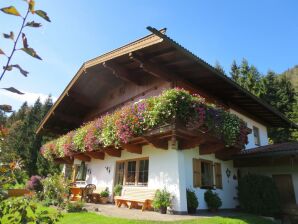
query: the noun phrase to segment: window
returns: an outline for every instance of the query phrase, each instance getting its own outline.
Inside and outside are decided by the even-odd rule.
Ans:
[[[211,161],[201,161],[201,179],[202,187],[213,187],[213,165]]]
[[[75,174],[76,180],[81,181],[85,181],[86,179],[87,168],[84,161],[82,161],[80,165],[76,165],[75,169],[76,175]]]
[[[126,185],[135,185],[136,179],[136,166],[137,162],[135,161],[128,161],[127,164],[126,182]]]
[[[255,145],[260,146],[260,140],[259,129],[257,127],[253,126],[253,130],[254,140]]]
[[[193,159],[193,186],[195,187],[208,188],[212,188],[215,186],[219,189],[222,189],[222,183],[221,164],[219,163],[213,163],[212,161],[197,159]],[[213,173],[215,174],[215,179],[213,174]],[[215,184],[214,183],[214,178],[215,180]]]
[[[148,158],[141,158],[143,159],[138,159],[122,161],[116,163],[115,180],[115,184],[127,185],[134,186],[147,186],[148,182],[149,161]]]
[[[124,167],[125,163],[123,162],[117,162],[116,165],[115,181],[115,184],[121,184],[122,186],[124,179]]]
[[[140,160],[139,163],[139,168],[138,181],[138,185],[145,186],[143,185],[147,185],[148,181],[148,176],[149,160],[147,159],[145,160]]]

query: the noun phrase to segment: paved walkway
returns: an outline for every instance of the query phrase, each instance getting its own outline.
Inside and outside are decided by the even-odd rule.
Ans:
[[[214,216],[236,216],[237,214],[236,212],[226,211],[221,211],[216,213],[212,213],[205,211],[199,211],[197,214],[193,215],[180,215],[162,214],[152,211],[145,211],[143,212],[139,209],[129,209],[124,207],[118,208],[115,205],[111,204],[96,204],[86,203],[85,206],[88,211],[94,211],[106,216],[107,216],[130,219],[140,220],[163,221],[169,221],[186,220],[200,218],[208,218]]]

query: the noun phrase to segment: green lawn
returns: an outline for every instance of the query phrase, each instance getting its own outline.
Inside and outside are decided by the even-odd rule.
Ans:
[[[108,217],[89,212],[81,213],[68,213],[64,214],[59,223],[62,224],[79,224],[83,223],[94,224],[135,224],[139,223],[144,224],[169,223],[186,224],[197,224],[195,223],[202,224],[273,224],[273,222],[254,216],[250,215],[242,215],[236,218],[225,218],[221,217],[205,218],[200,218],[192,220],[183,221],[167,222],[142,221],[136,220],[131,220],[116,218]]]

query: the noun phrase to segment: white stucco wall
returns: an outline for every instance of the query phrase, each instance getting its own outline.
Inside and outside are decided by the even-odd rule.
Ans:
[[[238,202],[233,198],[237,196],[236,186],[238,181],[233,179],[233,176],[237,174],[237,170],[233,168],[232,161],[221,161],[215,158],[214,155],[206,155],[200,156],[198,148],[187,150],[180,150],[170,149],[166,150],[158,149],[148,145],[143,147],[143,151],[142,155],[130,153],[124,150],[120,158],[106,155],[104,160],[93,159],[87,163],[87,168],[91,170],[91,174],[87,173],[86,182],[95,184],[98,189],[103,189],[107,186],[112,193],[115,171],[116,161],[120,160],[149,157],[149,165],[148,188],[155,189],[161,189],[165,187],[174,196],[173,203],[173,210],[181,212],[187,212],[186,188],[193,188],[193,171],[192,158],[199,158],[221,163],[222,173],[222,178],[223,189],[217,189],[216,191],[222,200],[223,204],[221,208],[235,208]],[[195,188],[196,193],[199,201],[199,209],[207,209],[204,199],[204,195],[205,189]],[[226,172],[227,167],[231,172],[231,176],[227,179]],[[107,172],[106,166],[111,171]],[[75,163],[80,163],[80,161],[75,161]]]
[[[92,159],[91,162],[85,163],[87,164],[87,168],[91,170],[91,174],[87,174],[86,182],[95,184],[97,188],[102,189],[106,187],[112,192],[113,185],[115,172],[116,161],[121,160],[139,158],[145,157],[149,157],[149,165],[148,188],[157,189],[161,189],[165,187],[174,195],[173,205],[173,209],[177,211],[187,211],[186,196],[185,190],[181,191],[179,189],[186,189],[185,184],[185,179],[179,178],[184,171],[184,162],[183,155],[182,151],[174,150],[170,149],[166,150],[161,149],[157,149],[148,145],[143,147],[143,153],[140,155],[128,152],[123,150],[120,158],[116,157],[111,157],[106,154],[104,160]],[[110,172],[106,171],[106,167],[110,168]]]
[[[248,128],[253,129],[253,126],[259,128],[260,140],[260,144],[261,146],[266,145],[268,145],[268,138],[267,127],[244,115],[234,110],[230,109],[230,112],[236,115],[240,118],[247,123]],[[258,147],[258,146],[254,144],[254,138],[253,133],[252,133],[248,135],[248,143],[245,148],[248,149],[256,147]]]
[[[272,175],[285,174],[290,174],[292,177],[293,184],[295,195],[296,200],[296,204],[298,204],[298,166],[277,166],[275,167],[257,167],[241,168],[241,172],[243,176],[243,174],[251,173],[260,174],[272,177]]]
[[[232,178],[234,175],[237,176],[237,169],[233,168],[233,161],[222,161],[215,158],[214,154],[206,155],[199,155],[199,148],[194,148],[196,149],[184,150],[185,157],[184,155],[185,161],[185,170],[186,186],[191,189],[195,190],[197,196],[199,201],[199,209],[208,209],[204,199],[204,194],[206,189],[197,188],[193,188],[193,158],[209,160],[210,161],[217,162],[221,163],[222,175],[222,181],[223,189],[216,189],[215,192],[217,192],[223,203],[221,208],[228,209],[236,208],[238,204],[237,200],[234,199],[234,197],[237,197],[237,189],[238,181]],[[227,177],[226,172],[227,168],[232,172],[229,178]]]

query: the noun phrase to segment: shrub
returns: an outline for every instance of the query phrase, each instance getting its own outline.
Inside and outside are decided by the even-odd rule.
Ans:
[[[155,194],[155,196],[153,202],[153,207],[157,209],[164,208],[166,208],[170,206],[171,204],[171,195],[165,188],[162,190],[157,190]]]
[[[49,206],[50,205],[60,206],[60,207],[64,205],[64,200],[69,190],[68,183],[63,177],[62,175],[56,174],[52,176],[49,176],[42,181],[43,185],[44,185],[43,196],[43,200],[45,204],[45,205]]]
[[[56,211],[51,211],[51,214],[48,210],[38,206],[38,204],[30,198],[26,197],[20,197],[16,198],[10,198],[5,200],[0,203],[0,223],[45,223],[49,224],[56,223],[60,217],[62,215]]]
[[[101,195],[99,196],[104,197],[109,197],[109,189],[107,188],[99,194]]]
[[[248,174],[239,180],[238,192],[239,200],[241,208],[248,212],[260,215],[267,215],[271,216],[277,214],[280,210],[279,195],[275,184],[272,178],[267,176],[260,175],[254,174]]]
[[[41,177],[36,175],[37,176],[32,176],[28,182],[27,183],[26,188],[29,190],[37,192],[41,192],[43,189],[42,179]]]
[[[198,208],[199,204],[197,197],[194,191],[190,189],[187,189],[186,194],[187,192],[187,208],[189,213],[195,213],[197,208]]]
[[[118,184],[116,186],[115,184],[113,191],[115,196],[121,196],[122,188],[123,188],[122,185]]]
[[[68,212],[80,212],[85,211],[84,206],[84,202],[80,201],[75,201],[77,202],[68,202],[66,206],[67,213]]]
[[[208,189],[210,190],[207,190],[204,194],[204,199],[207,204],[207,205],[210,210],[216,210],[220,207],[222,206],[222,202],[220,198],[217,193],[212,191],[212,190]]]

